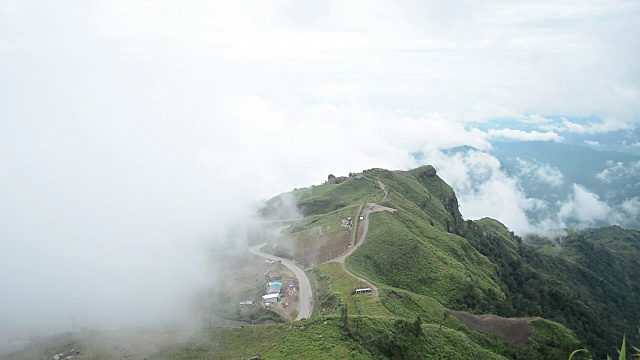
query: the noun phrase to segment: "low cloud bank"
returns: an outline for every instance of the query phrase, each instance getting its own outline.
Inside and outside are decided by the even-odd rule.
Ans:
[[[520,169],[515,175],[509,175],[502,167],[498,159],[487,153],[475,150],[470,150],[452,155],[437,151],[431,151],[425,157],[425,162],[433,164],[438,170],[438,174],[453,187],[460,201],[460,210],[466,218],[474,219],[488,216],[499,220],[512,230],[521,235],[532,233],[544,235],[565,228],[582,228],[612,224],[627,226],[637,226],[637,216],[640,212],[640,201],[636,198],[626,199],[618,204],[610,204],[605,201],[582,185],[574,183],[562,199],[556,201],[528,196],[522,185],[523,176],[543,186],[561,187],[565,180],[560,170],[549,165],[517,159]]]

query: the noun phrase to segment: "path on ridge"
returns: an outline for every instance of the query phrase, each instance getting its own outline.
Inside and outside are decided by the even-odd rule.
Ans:
[[[359,247],[363,244],[368,233],[370,221],[368,216],[372,213],[383,211],[388,211],[392,213],[396,211],[396,209],[381,206],[374,203],[368,203],[364,205],[364,209],[362,213],[363,219],[363,233],[353,246],[350,247],[348,251],[326,263],[335,262],[341,263],[342,268],[346,273],[364,283],[372,289],[372,297],[374,300],[378,300],[379,291],[377,287],[370,282],[354,274],[347,269],[345,265],[345,259],[355,251]],[[357,235],[358,229],[354,229]],[[384,185],[381,186],[384,190]],[[385,198],[386,196],[386,190],[385,192]]]

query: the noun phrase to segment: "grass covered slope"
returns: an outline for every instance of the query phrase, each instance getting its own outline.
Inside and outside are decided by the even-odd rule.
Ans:
[[[393,214],[386,212],[372,214],[369,233],[366,242],[346,261],[349,269],[373,281],[425,295],[431,296],[447,306],[455,306],[467,282],[473,282],[486,291],[490,288],[498,294],[504,296],[495,280],[496,267],[481,255],[462,238],[439,229],[423,222],[418,221],[407,212],[400,210]]]
[[[545,321],[533,325],[535,329],[530,343],[522,347],[514,348],[486,334],[468,330],[453,317],[447,318],[444,326],[424,321],[419,315],[403,318],[388,316],[349,316],[336,315],[317,317],[288,324],[249,326],[238,328],[219,327],[177,332],[160,332],[140,329],[136,332],[104,333],[93,331],[84,331],[64,337],[57,336],[35,342],[28,348],[3,358],[8,360],[50,357],[59,353],[69,354],[72,349],[80,349],[80,358],[90,360],[135,359],[184,360],[223,359],[247,359],[259,354],[262,359],[416,359],[420,358],[437,359],[554,359],[565,352],[564,347],[548,346],[551,338],[567,347],[578,343],[561,326]]]
[[[457,209],[457,201],[452,189],[436,175],[432,167],[428,166],[414,170],[405,176],[389,171],[378,169],[365,172],[365,176],[371,177],[384,184],[387,197],[380,202],[384,205],[398,210],[394,213],[382,212],[371,215],[371,221],[366,243],[347,260],[347,266],[355,272],[376,282],[430,296],[447,306],[460,305],[461,296],[467,283],[474,283],[484,292],[492,291],[498,297],[504,297],[497,280],[497,268],[474,248],[463,238],[451,232],[461,230],[465,225]]]

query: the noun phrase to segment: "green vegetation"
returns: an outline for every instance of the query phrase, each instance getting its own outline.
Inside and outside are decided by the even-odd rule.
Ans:
[[[321,185],[315,185],[310,187],[298,189],[293,190],[292,193],[297,200],[300,201],[315,197],[323,196],[324,194],[337,186],[338,184],[326,183]]]
[[[640,291],[639,279],[631,274],[640,274],[640,263],[623,252],[613,250],[608,247],[629,248],[634,244],[624,244],[623,238],[629,241],[630,237],[622,237],[614,244],[610,240],[600,240],[611,231],[619,233],[621,229],[588,230],[583,233],[570,232],[561,241],[561,247],[556,247],[554,255],[549,255],[549,250],[542,247],[542,252],[535,250],[541,245],[530,246],[506,229],[486,228],[487,222],[477,221],[468,225],[466,236],[469,242],[499,267],[500,283],[509,297],[502,301],[486,301],[490,296],[473,297],[463,294],[467,301],[467,306],[474,311],[489,312],[504,316],[540,316],[564,324],[574,331],[581,340],[585,342],[595,358],[603,358],[612,351],[611,344],[616,342],[621,333],[634,334],[634,327],[638,322],[638,304],[636,299]],[[640,340],[636,334],[634,341]]]
[[[420,221],[407,212],[400,210],[394,214],[384,212],[372,214],[370,228],[366,243],[346,261],[348,268],[357,273],[376,282],[430,296],[448,306],[460,305],[460,300],[457,294],[463,293],[465,284],[473,283],[486,292],[490,289],[499,297],[505,297],[493,277],[497,269],[461,237],[445,232]]]
[[[353,340],[345,338],[340,326],[339,318],[335,317],[328,317],[293,324],[282,341],[274,345],[270,351],[264,353],[264,358],[269,359],[349,359],[360,360],[371,359],[373,354],[359,347]]]
[[[266,325],[264,326],[249,326],[241,328],[209,328],[200,330],[190,338],[187,343],[168,347],[153,356],[154,359],[167,360],[231,359],[246,359],[254,355],[267,353],[277,342],[281,341],[287,334],[288,325]]]
[[[398,359],[417,359],[422,358],[445,359],[504,359],[506,358],[482,347],[475,343],[464,334],[460,332],[430,324],[423,324],[420,316],[413,319],[394,319],[363,316],[352,316],[343,321],[343,327],[349,339],[353,339],[359,344],[360,348],[366,350],[377,358]]]
[[[384,316],[390,316],[390,313],[381,305],[379,301],[374,301],[371,294],[354,294],[354,289],[368,287],[368,285],[344,272],[340,263],[328,263],[318,266],[318,268],[321,278],[325,281],[336,296],[342,299],[342,303],[349,309],[349,315],[361,315]]]
[[[530,322],[530,326],[533,328],[533,334],[526,348],[518,352],[518,358],[525,359],[531,359],[539,357],[546,359],[562,359],[567,357],[580,344],[571,331],[565,327],[557,323],[543,319],[537,319]]]

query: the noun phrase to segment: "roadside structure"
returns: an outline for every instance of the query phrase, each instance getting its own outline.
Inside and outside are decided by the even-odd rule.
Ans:
[[[263,295],[262,297],[263,301],[266,304],[276,303],[279,299],[280,295],[280,293],[274,293],[272,294]]]

